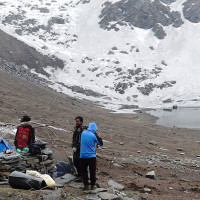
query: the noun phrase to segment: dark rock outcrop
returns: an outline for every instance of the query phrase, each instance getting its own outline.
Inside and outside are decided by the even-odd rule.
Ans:
[[[51,58],[45,55],[40,54],[37,50],[31,47],[11,36],[0,30],[0,57],[9,62],[15,63],[17,65],[26,65],[29,69],[33,69],[37,72],[48,76],[50,75],[45,71],[44,70],[45,67],[50,66],[54,67],[55,69],[59,68],[63,69],[64,65],[63,61],[55,57]]]
[[[183,11],[184,17],[188,20],[193,23],[199,23],[200,21],[200,1],[198,0],[188,0],[183,4],[184,8],[183,6]]]
[[[125,26],[128,24],[132,26],[144,29],[152,29],[152,30],[157,38],[162,39],[166,36],[166,34],[163,29],[163,26],[167,26],[171,25],[175,27],[175,28],[180,27],[183,23],[181,16],[179,12],[171,11],[169,6],[162,4],[164,3],[169,4],[175,1],[173,0],[164,0],[161,2],[157,0],[153,1],[147,0],[134,0],[136,1],[128,0],[122,0],[113,4],[109,2],[104,3],[105,8],[103,8],[100,16],[101,20],[99,23],[101,28],[108,30],[114,29],[115,31],[117,25],[120,26]]]

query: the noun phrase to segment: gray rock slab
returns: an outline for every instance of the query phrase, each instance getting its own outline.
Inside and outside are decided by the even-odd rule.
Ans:
[[[155,171],[150,171],[152,172],[148,172],[146,175],[147,178],[155,179]]]
[[[119,190],[123,190],[124,188],[124,186],[120,184],[115,182],[116,181],[110,180],[108,181],[108,185],[113,187],[114,188]]]
[[[41,191],[43,195],[43,199],[46,200],[51,200],[60,199],[62,191],[61,187],[60,189],[59,187],[58,189],[50,191],[51,190],[41,190]]]
[[[98,196],[103,200],[119,200],[122,198],[116,195],[112,194],[111,194],[107,192],[101,192],[103,193],[99,193]]]
[[[83,184],[81,183],[71,183],[67,185],[73,188],[79,189],[83,187]]]
[[[76,177],[70,174],[65,174],[64,176],[56,178],[55,181],[58,187],[62,187],[67,183],[75,179]]]
[[[151,193],[151,189],[149,188],[144,188],[144,192],[147,193]]]
[[[114,187],[109,187],[111,188],[108,188],[107,192],[111,194],[115,194],[116,190],[115,191]]]
[[[3,181],[1,182],[0,180],[0,185],[8,185],[9,184],[8,181]]]
[[[47,155],[52,155],[53,153],[53,151],[51,149],[47,148],[43,149],[42,148],[41,153]]]
[[[14,154],[16,155],[5,156],[4,158],[5,160],[18,159],[20,158],[20,155],[18,154]]]
[[[158,145],[157,142],[153,141],[150,141],[149,144],[156,146]]]
[[[86,196],[86,200],[101,200],[101,198],[99,198],[97,194],[89,194]]]
[[[121,168],[123,168],[123,166],[117,163],[114,163],[113,166]]]
[[[96,194],[102,192],[107,192],[107,189],[103,188],[97,188],[94,190],[85,191],[85,193],[92,194]]]

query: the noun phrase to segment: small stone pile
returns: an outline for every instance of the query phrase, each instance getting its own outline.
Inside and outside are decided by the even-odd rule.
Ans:
[[[19,171],[25,173],[27,169],[28,170],[32,170],[37,171],[43,174],[48,174],[52,176],[55,169],[53,157],[53,152],[51,149],[47,148],[42,150],[40,155],[36,155],[34,156],[29,153],[25,152],[22,152],[21,155],[14,152],[11,154],[0,153],[0,181],[4,181],[10,174],[11,172],[15,171]]]

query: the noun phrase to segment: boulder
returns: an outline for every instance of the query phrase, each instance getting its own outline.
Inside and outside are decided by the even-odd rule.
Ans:
[[[148,172],[146,175],[146,177],[151,179],[155,179],[155,171],[150,171],[152,172]]]

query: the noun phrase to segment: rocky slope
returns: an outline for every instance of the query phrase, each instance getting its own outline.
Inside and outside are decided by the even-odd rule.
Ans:
[[[0,122],[16,125],[20,117],[24,114],[29,114],[34,122],[46,124],[57,128],[49,129],[35,124],[37,138],[42,140],[48,142],[48,147],[54,150],[55,154],[55,161],[67,160],[67,156],[71,155],[72,151],[70,146],[71,142],[75,116],[80,115],[84,116],[84,123],[87,124],[92,121],[96,122],[104,142],[104,147],[97,150],[98,156],[98,182],[101,187],[109,188],[108,181],[113,180],[121,184],[125,187],[123,191],[124,199],[130,198],[133,199],[163,200],[172,199],[174,200],[199,199],[199,168],[200,164],[198,156],[199,152],[199,131],[186,129],[161,127],[153,124],[150,116],[142,112],[136,115],[132,114],[117,114],[95,106],[89,102],[75,99],[52,90],[48,88],[11,75],[1,71],[0,76],[0,106]],[[29,199],[38,198],[49,199],[48,191],[33,191],[13,190],[5,186],[0,188],[0,198],[8,197],[14,199]],[[65,185],[61,193],[57,190],[51,192],[51,199],[57,199],[60,195],[60,199],[84,199],[87,195],[80,189],[81,185],[75,182]],[[5,133],[5,127],[2,127],[0,133],[12,144],[14,136]],[[146,173],[154,170],[156,175],[155,179],[150,179],[145,177]],[[59,137],[55,137],[54,133]]]
[[[59,0],[49,1],[39,0],[32,2],[21,1],[17,0],[13,5],[12,1],[2,1],[0,7],[2,11],[0,15],[1,29],[19,40],[14,40],[1,31],[1,48],[2,46],[1,56],[7,61],[21,65],[51,82],[50,86],[58,91],[81,98],[86,98],[95,101],[109,108],[118,109],[122,104],[137,105],[141,107],[153,107],[157,106],[166,107],[176,104],[184,106],[186,105],[199,106],[198,86],[199,80],[197,75],[199,71],[199,48],[197,44],[200,40],[198,32],[200,28],[199,5],[198,0],[143,0],[129,1],[83,0],[67,1]],[[25,44],[18,43],[22,41],[34,48],[27,48]],[[35,50],[39,51],[42,55],[37,54]]]

